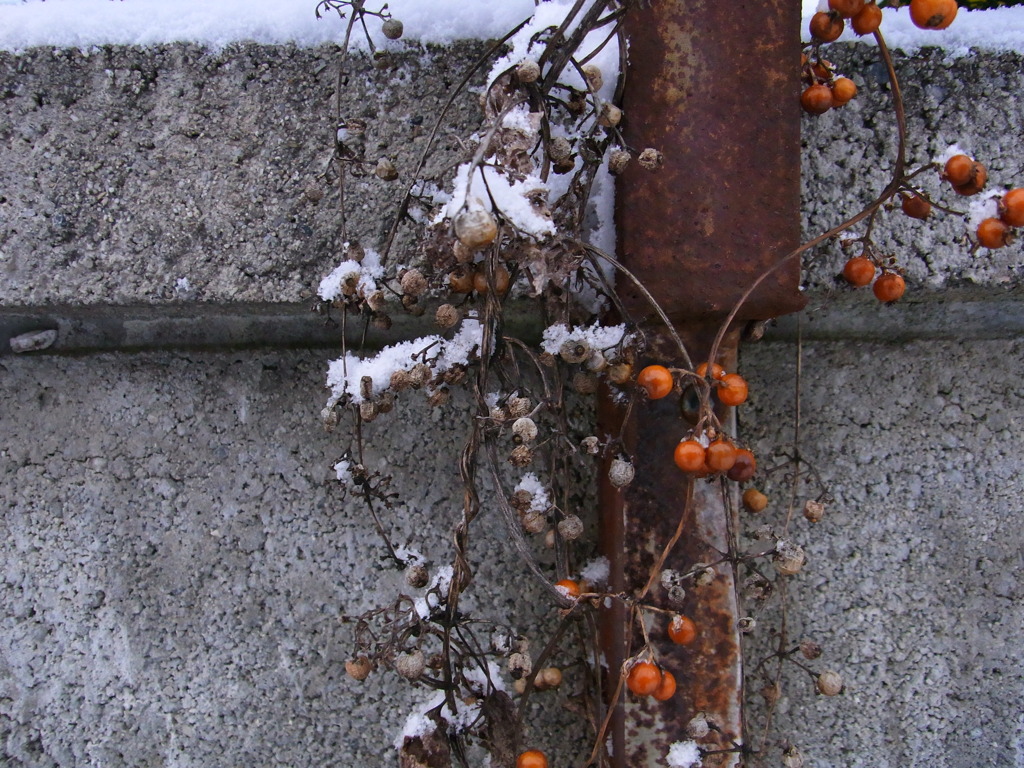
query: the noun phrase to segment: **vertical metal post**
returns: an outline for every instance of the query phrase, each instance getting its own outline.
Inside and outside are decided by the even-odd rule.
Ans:
[[[748,286],[799,241],[799,1],[769,0],[758,3],[724,3],[719,0],[662,1],[631,8],[628,16],[629,64],[624,104],[626,141],[634,148],[654,147],[664,153],[664,166],[654,173],[632,165],[620,178],[617,202],[619,254],[672,319],[696,363],[706,359],[714,332]],[[664,567],[686,572],[696,563],[720,561],[735,530],[728,489],[719,483],[689,479],[671,461],[674,446],[687,430],[675,398],[642,404],[625,424],[623,411],[606,397],[598,410],[604,433],[622,433],[635,460],[636,480],[624,490],[602,485],[602,547],[611,564],[610,589],[636,595],[680,520],[688,497],[692,506],[688,526]],[[684,726],[701,711],[722,730],[700,741],[706,749],[728,749],[742,732],[742,676],[732,564],[717,565],[713,583],[688,592],[683,610],[699,624],[699,638],[689,646],[675,646],[667,640],[663,621],[650,634],[661,661],[675,674],[680,690],[670,702],[621,698],[611,728],[612,765],[634,768],[663,765],[671,743],[687,739]],[[776,271],[745,304],[720,351],[718,362],[734,371],[741,324],[794,311],[804,306],[799,290],[799,264]],[[628,640],[624,604],[615,600],[605,612],[601,635],[612,674],[620,668]],[[665,334],[652,323],[650,360],[660,362],[679,360]],[[651,322],[653,313],[643,296],[622,281],[621,293],[632,316]],[[656,587],[647,598],[656,605],[669,607],[664,590]],[[705,765],[735,765],[735,753],[706,760]],[[632,635],[633,649],[640,647],[639,635]]]

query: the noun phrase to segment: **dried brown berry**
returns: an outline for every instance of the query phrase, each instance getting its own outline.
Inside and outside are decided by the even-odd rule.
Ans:
[[[391,18],[384,21],[381,29],[385,37],[391,40],[396,40],[402,37],[404,30],[404,24],[398,19]]]
[[[664,157],[662,153],[656,149],[648,147],[641,151],[637,159],[638,164],[645,169],[652,171],[660,169],[664,163]]]
[[[407,295],[417,297],[426,292],[428,285],[426,278],[419,269],[409,269],[404,272],[399,281],[402,292]]]
[[[478,250],[492,244],[497,236],[497,224],[493,216],[487,211],[480,209],[464,210],[455,217],[454,226],[456,236],[467,248]]]
[[[461,313],[459,309],[452,305],[446,303],[439,306],[436,311],[435,316],[435,321],[440,328],[445,329],[449,329],[457,325],[461,318]]]
[[[365,656],[359,656],[354,659],[346,660],[345,665],[346,672],[353,680],[362,681],[366,679],[370,673],[372,666],[370,660]]]

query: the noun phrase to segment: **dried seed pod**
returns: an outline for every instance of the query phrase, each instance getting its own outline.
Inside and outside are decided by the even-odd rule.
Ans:
[[[614,384],[619,385],[623,385],[629,382],[632,378],[632,366],[625,363],[619,363],[611,366],[607,369],[607,375],[609,380]]]
[[[384,70],[390,68],[393,63],[393,59],[390,54],[386,51],[379,49],[373,52],[372,62],[375,69],[380,70]]]
[[[519,82],[526,84],[535,82],[540,78],[541,72],[540,65],[536,60],[530,59],[524,59],[516,68],[516,77]]]
[[[681,607],[684,603],[686,598],[686,591],[682,586],[674,585],[667,588],[666,593],[669,603],[672,605]]]
[[[570,173],[575,170],[575,160],[568,158],[563,160],[555,161],[551,169],[558,175]]]
[[[556,543],[555,534],[555,529],[548,529],[545,533],[545,537],[544,541],[546,549],[553,549]]]
[[[527,684],[525,679],[519,679],[513,681],[513,688],[516,693],[520,695],[524,694],[526,690]]]
[[[607,360],[601,351],[594,349],[586,361],[586,366],[589,371],[600,372],[606,369],[608,366]]]
[[[385,307],[386,301],[383,291],[378,290],[370,294],[366,299],[367,308],[374,312],[380,312]]]
[[[359,656],[354,659],[346,660],[345,665],[346,673],[355,680],[362,681],[366,679],[370,673],[372,666],[370,660],[365,656]]]
[[[461,319],[461,313],[459,309],[452,305],[447,303],[439,306],[436,311],[435,316],[435,321],[440,328],[447,329],[454,327]]]
[[[828,696],[834,696],[842,693],[844,686],[842,676],[838,673],[828,669],[817,676],[816,683],[817,690],[823,695]]]
[[[430,367],[424,363],[418,363],[410,370],[410,376],[411,384],[414,389],[418,389],[430,382],[432,378],[432,372]]]
[[[808,660],[814,660],[818,658],[822,655],[822,647],[817,643],[808,639],[805,639],[801,641],[799,646],[801,654]]]
[[[582,520],[576,514],[568,514],[558,524],[557,528],[560,535],[567,540],[574,540],[578,539],[583,535],[584,527]]]
[[[556,667],[547,667],[540,670],[536,675],[534,679],[534,688],[540,691],[550,690],[558,687],[562,684],[563,676],[561,670]]]
[[[742,634],[751,634],[756,628],[757,623],[755,618],[747,616],[740,618],[737,622],[737,629]]]
[[[759,692],[760,694],[768,705],[774,705],[781,697],[782,693],[780,685],[777,683],[770,683],[762,687]]]
[[[457,385],[462,383],[466,377],[466,368],[461,365],[453,365],[450,369],[443,374],[443,379],[447,384]]]
[[[773,559],[775,568],[780,574],[790,576],[797,574],[802,568],[806,560],[804,551],[799,545],[787,540],[778,540],[776,547],[776,552]]]
[[[754,513],[760,513],[767,507],[768,501],[768,497],[756,488],[749,488],[742,494],[742,503],[745,508]]]
[[[395,669],[398,674],[406,679],[413,680],[419,679],[424,673],[426,666],[426,661],[423,652],[417,649],[410,652],[404,653],[398,656],[395,661]]]
[[[572,153],[572,146],[568,138],[557,136],[552,138],[548,145],[547,149],[549,157],[555,162],[562,161],[569,159]]]
[[[609,129],[615,127],[620,123],[623,114],[621,109],[615,105],[605,101],[601,106],[597,119],[598,124]]]
[[[395,401],[394,394],[388,390],[379,395],[376,399],[379,414],[385,414],[390,412],[393,410]]]
[[[391,389],[395,392],[400,392],[409,388],[412,384],[412,378],[410,372],[400,369],[392,373],[389,384]]]
[[[768,540],[775,537],[773,526],[766,524],[754,529],[749,535],[756,540]]]
[[[507,402],[506,406],[511,417],[516,418],[521,418],[527,416],[531,411],[533,406],[529,398],[523,397],[511,397]]]
[[[510,505],[519,512],[524,513],[528,510],[532,502],[533,496],[530,492],[524,489],[516,490],[510,499]]]
[[[528,445],[520,445],[513,449],[509,457],[509,461],[513,466],[520,467],[528,466],[533,461],[533,451]]]
[[[478,250],[492,244],[497,236],[497,224],[493,216],[488,212],[481,209],[464,210],[455,217],[454,226],[456,236],[467,248]]]
[[[475,252],[471,249],[467,247],[460,241],[456,239],[453,241],[452,248],[453,254],[457,262],[461,264],[469,264],[473,262]]]
[[[383,22],[381,30],[385,37],[391,40],[396,40],[402,37],[404,30],[404,26],[401,21],[393,18],[389,18]]]
[[[546,515],[535,511],[529,511],[522,517],[521,522],[523,527],[527,532],[535,534],[543,532],[547,529],[547,522]]]
[[[633,465],[628,461],[616,457],[612,462],[608,474],[609,479],[613,486],[621,488],[627,486],[632,482],[635,476],[635,471]]]
[[[698,587],[703,587],[711,585],[715,581],[716,575],[714,569],[703,564],[698,563],[693,566],[694,574],[694,584]]]
[[[589,344],[582,340],[566,340],[560,347],[559,354],[567,363],[580,363],[585,361],[590,354],[591,349]]]
[[[420,564],[413,564],[408,567],[405,572],[405,580],[410,587],[417,588],[421,588],[426,586],[429,580],[429,576],[427,568]]]
[[[501,424],[508,420],[508,414],[505,409],[497,405],[491,407],[489,413],[489,417],[498,424]]]
[[[321,412],[321,417],[324,427],[327,432],[331,432],[337,427],[340,422],[340,415],[336,408],[332,406],[326,406]]]
[[[429,394],[427,399],[428,403],[431,407],[440,407],[447,404],[450,398],[450,394],[447,387],[442,387],[433,391]]]
[[[385,181],[395,181],[399,176],[398,170],[389,158],[383,157],[379,159],[373,173],[379,178]]]
[[[391,329],[393,322],[391,316],[385,313],[382,312],[376,313],[371,317],[371,327],[383,331],[387,331]]]
[[[510,676],[515,680],[526,678],[532,673],[532,658],[524,652],[513,652],[509,657],[507,665]]]
[[[360,394],[365,399],[371,399],[373,396],[373,379],[369,376],[362,376],[360,379]]]
[[[512,432],[515,438],[521,443],[529,443],[536,439],[538,433],[538,429],[535,422],[530,417],[521,417],[514,422],[512,428]]]
[[[555,357],[550,353],[546,352],[542,352],[538,357],[538,361],[543,365],[547,367],[553,367],[555,363]]]
[[[598,380],[596,375],[592,373],[583,371],[578,371],[574,374],[572,382],[573,387],[578,393],[586,395],[596,393],[598,388]]]
[[[510,274],[507,268],[500,264],[494,266],[493,275],[493,281],[495,290],[498,295],[504,295],[508,290],[510,283]],[[473,287],[480,294],[485,294],[489,292],[490,288],[487,271],[484,269],[478,269],[474,276]]]
[[[806,519],[813,523],[820,522],[823,518],[825,510],[825,504],[815,500],[807,500],[804,505],[803,514]]]
[[[689,738],[694,739],[702,739],[707,736],[710,731],[710,725],[704,712],[699,712],[686,724],[686,733]]]
[[[637,158],[639,165],[647,170],[654,171],[660,169],[664,163],[664,155],[659,151],[650,147],[643,150]]]
[[[584,452],[590,455],[597,455],[600,449],[600,440],[595,436],[588,436],[581,441],[581,447]]]
[[[364,401],[359,404],[359,408],[360,418],[365,422],[371,422],[376,419],[379,412],[376,402],[370,401]]]
[[[404,272],[400,279],[400,285],[401,289],[404,294],[417,297],[425,293],[428,287],[427,279],[419,269],[409,269]]]
[[[617,175],[625,171],[631,161],[632,157],[628,151],[620,149],[616,149],[610,153],[608,163],[609,170],[612,174]]]
[[[596,91],[600,90],[604,82],[602,73],[599,67],[593,64],[587,64],[582,69],[583,74],[592,91]]]
[[[406,294],[402,296],[401,301],[403,308],[411,314],[416,317],[422,316],[425,312],[425,306],[419,301],[418,297]]]
[[[803,757],[797,747],[791,745],[784,751],[782,759],[783,768],[804,768],[805,764]]]
[[[346,244],[346,259],[361,263],[365,257],[365,249],[357,242]],[[355,131],[355,121],[349,121],[349,131]],[[365,131],[365,125],[360,122],[360,132]]]

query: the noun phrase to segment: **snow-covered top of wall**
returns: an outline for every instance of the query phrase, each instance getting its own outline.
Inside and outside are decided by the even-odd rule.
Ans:
[[[344,29],[336,14],[327,14],[319,21],[314,14],[317,0],[89,0],[0,0],[0,49],[18,51],[32,46],[85,47],[106,44],[148,45],[192,40],[218,49],[232,42],[287,43],[309,46],[339,40]],[[389,11],[404,23],[407,38],[429,43],[447,43],[461,39],[482,39],[499,37],[533,13],[534,0],[388,0]],[[977,12],[961,11],[951,28],[941,33],[918,30],[911,24],[907,10],[886,10],[883,32],[891,46],[910,51],[925,46],[941,46],[954,56],[964,55],[972,49],[1024,51],[1024,7]],[[820,0],[803,0],[803,28]],[[843,39],[857,39],[848,31]]]

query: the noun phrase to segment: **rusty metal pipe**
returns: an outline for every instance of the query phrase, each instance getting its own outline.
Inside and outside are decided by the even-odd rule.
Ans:
[[[632,165],[619,179],[616,213],[621,261],[638,276],[675,324],[695,362],[706,359],[715,330],[752,281],[799,242],[799,3],[794,0],[770,0],[754,4],[695,0],[691,2],[654,2],[631,8],[625,24],[630,47],[624,104],[626,141],[634,148],[654,147],[664,154],[664,166],[655,173]],[[685,739],[685,725],[702,710],[723,732],[700,742],[706,748],[727,748],[742,735],[742,680],[733,567],[724,561],[709,586],[690,590],[682,608],[700,627],[699,639],[689,646],[675,646],[667,640],[663,621],[656,622],[650,637],[660,659],[677,677],[678,693],[671,701],[619,699],[610,732],[613,767],[663,765],[670,744]],[[678,523],[690,481],[672,462],[673,447],[687,430],[674,397],[640,405],[629,418],[608,397],[599,405],[599,421],[604,434],[622,434],[635,463],[636,479],[625,491],[604,483],[600,489],[602,512],[601,546],[610,564],[610,591],[636,595]],[[713,562],[729,551],[735,490],[697,480],[687,528],[664,567],[686,572],[697,562]],[[802,308],[798,264],[781,269],[757,290],[738,315],[738,321],[769,318]],[[641,642],[621,601],[613,601],[603,614],[602,642],[611,675],[616,674],[630,645],[636,650]],[[653,313],[641,294],[624,284],[621,298],[632,317],[651,323]],[[677,357],[664,335],[652,326],[650,360],[674,361]],[[735,370],[740,325],[730,330],[718,361]],[[647,598],[654,605],[670,607],[664,590],[656,586]],[[724,754],[710,765],[736,765],[738,755]]]

